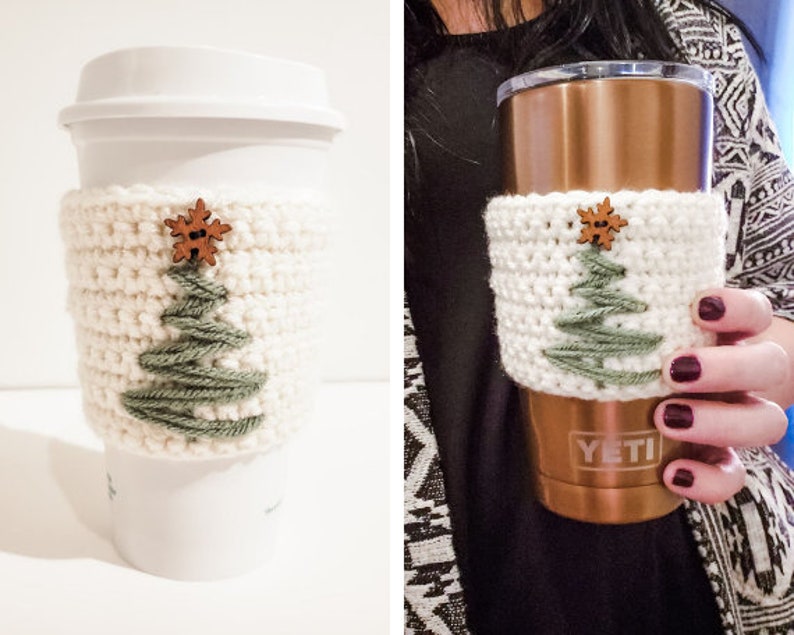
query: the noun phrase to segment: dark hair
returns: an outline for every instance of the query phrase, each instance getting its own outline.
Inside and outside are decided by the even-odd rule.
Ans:
[[[543,12],[523,28],[509,29],[508,24],[525,22],[520,0],[512,0],[506,12],[502,8],[505,0],[465,0],[481,11],[491,29],[504,31],[504,37],[485,39],[496,58],[515,74],[556,63],[600,59],[634,59],[641,58],[685,62],[685,56],[671,36],[656,6],[657,0],[543,0]],[[439,54],[447,44],[445,25],[429,0],[404,0],[405,16],[405,97],[406,103],[421,86],[422,78],[418,68],[421,63]],[[405,123],[404,137],[405,167],[405,201],[409,201],[420,176],[415,144],[415,132],[422,128],[421,117],[407,116]],[[763,60],[763,53],[745,24],[715,0],[696,0],[702,5],[736,23]]]
[[[495,54],[516,73],[558,62],[563,55],[572,61],[602,59],[635,59],[639,57],[682,62],[684,56],[670,35],[655,5],[657,0],[543,0],[544,9],[531,29],[507,29],[508,23],[525,21],[520,0],[514,0],[505,12],[502,0],[470,0],[475,7],[479,7],[491,29],[505,31],[505,37],[499,40]],[[429,0],[405,0],[405,77],[406,99],[411,93],[411,71],[422,61],[436,55],[444,46],[445,25]],[[715,0],[697,0],[703,5],[736,22],[763,60],[763,55],[756,41],[743,23]]]

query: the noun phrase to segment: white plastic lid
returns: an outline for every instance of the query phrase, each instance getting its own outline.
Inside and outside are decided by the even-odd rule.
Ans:
[[[649,60],[609,60],[580,62],[543,68],[510,78],[500,85],[497,92],[497,105],[501,105],[504,100],[526,90],[552,84],[587,79],[608,79],[629,78],[666,79],[688,83],[705,92],[713,93],[713,78],[706,70],[695,66],[679,63]]]
[[[164,118],[177,117],[269,120],[309,124],[340,130],[343,126],[343,117],[330,107],[324,75],[320,69],[306,64],[253,54],[206,47],[144,47],[114,51],[93,59],[84,66],[81,73],[76,103],[60,111],[58,122],[63,126],[89,120],[120,118]]]

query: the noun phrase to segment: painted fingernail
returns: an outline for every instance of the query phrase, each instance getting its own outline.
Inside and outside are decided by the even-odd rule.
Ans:
[[[693,423],[693,412],[690,406],[683,404],[669,404],[664,407],[663,419],[665,426],[674,429],[683,429],[690,428]]]
[[[701,365],[698,359],[693,356],[682,356],[673,360],[670,367],[670,377],[677,383],[689,382],[697,380],[701,374]]]
[[[721,298],[714,296],[709,296],[701,299],[698,305],[698,313],[700,318],[706,321],[715,321],[723,317],[726,309],[723,301]]]
[[[672,480],[672,484],[676,486],[681,487],[687,488],[692,486],[694,482],[694,477],[693,473],[689,470],[681,468],[676,470],[675,474]]]

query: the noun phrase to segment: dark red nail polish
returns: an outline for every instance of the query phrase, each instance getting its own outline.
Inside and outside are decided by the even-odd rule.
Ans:
[[[677,469],[671,483],[676,486],[686,488],[691,487],[694,482],[694,477],[693,473],[689,470],[681,468],[683,469]]]
[[[663,417],[664,424],[668,427],[674,429],[686,429],[692,426],[694,418],[692,408],[684,404],[669,404],[665,406]]]
[[[701,375],[701,365],[698,359],[693,356],[682,356],[673,360],[670,367],[670,377],[677,383],[689,382],[697,380]]]
[[[698,313],[700,318],[706,321],[714,321],[723,317],[726,309],[723,301],[721,298],[714,296],[709,296],[701,299],[698,306]]]

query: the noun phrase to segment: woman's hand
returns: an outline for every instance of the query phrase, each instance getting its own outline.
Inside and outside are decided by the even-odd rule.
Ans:
[[[688,498],[707,503],[717,503],[728,499],[744,487],[745,469],[733,448],[767,445],[777,442],[785,433],[787,422],[784,410],[778,405],[753,393],[771,390],[789,378],[789,360],[784,348],[770,341],[752,343],[744,341],[765,331],[772,322],[772,311],[769,301],[759,292],[734,289],[714,289],[701,294],[693,305],[693,319],[701,328],[718,333],[718,346],[679,351],[664,364],[662,372],[664,381],[678,394],[687,393],[681,397],[671,397],[657,406],[654,416],[656,426],[665,437],[695,444],[684,458],[672,461],[664,470],[664,482],[669,489]]]

